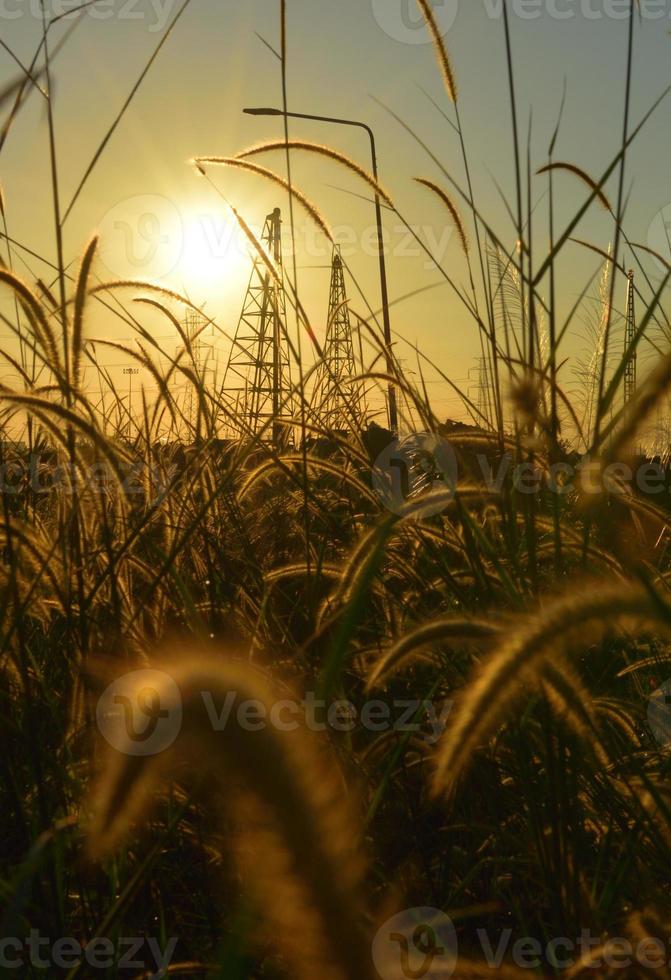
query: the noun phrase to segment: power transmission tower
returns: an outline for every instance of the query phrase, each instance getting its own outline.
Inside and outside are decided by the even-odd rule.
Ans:
[[[190,355],[186,354],[182,361],[182,366],[193,370],[198,383],[201,384],[203,379],[203,363],[202,354],[204,346],[202,332],[207,320],[203,313],[190,307],[185,310],[183,323],[184,333],[191,351]],[[195,427],[198,407],[198,399],[195,392],[193,383],[185,377],[185,394],[183,408],[184,416],[188,424]]]
[[[478,402],[477,407],[481,417],[488,420],[489,418],[489,382],[487,361],[485,357],[481,357],[479,364],[478,397]]]
[[[469,398],[473,399],[470,395],[474,387],[475,402],[477,411],[477,415],[471,414],[477,426],[484,427],[489,427],[492,407],[488,363],[486,357],[479,357],[477,367],[471,369],[477,372],[475,383],[469,390]]]
[[[123,375],[128,376],[129,387],[128,388],[128,402],[127,419],[124,428],[125,435],[129,442],[132,438],[133,418],[132,391],[132,379],[139,374],[139,368],[131,366],[124,367],[122,371]]]
[[[624,347],[625,355],[631,350],[631,355],[625,367],[624,380],[624,399],[625,405],[632,399],[636,386],[636,351],[632,346],[635,340],[636,328],[634,292],[634,273],[631,269],[628,274]]]
[[[235,396],[243,434],[259,434],[271,420],[272,442],[277,445],[281,441],[285,426],[281,416],[287,416],[291,386],[289,348],[286,323],[286,299],[284,285],[281,242],[281,212],[277,207],[265,220],[262,238],[273,272],[266,260],[257,253],[253,259],[253,267],[240,318],[223,378],[223,391]]]
[[[356,379],[357,373],[348,300],[340,246],[334,245],[332,256],[331,275],[326,337],[323,354],[323,362],[317,373],[313,401],[324,425],[331,430],[346,430],[351,428],[354,419],[362,420],[366,412],[365,389],[362,381]]]

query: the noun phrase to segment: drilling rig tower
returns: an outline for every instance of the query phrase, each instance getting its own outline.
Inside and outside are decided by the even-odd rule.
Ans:
[[[340,245],[333,248],[326,337],[323,354],[323,362],[318,370],[313,401],[313,405],[322,423],[328,430],[348,431],[357,420],[362,424],[366,411],[364,383],[356,378],[357,373],[350,314]]]
[[[277,445],[285,439],[291,410],[290,402],[291,388],[289,349],[286,321],[286,300],[283,271],[281,239],[281,211],[278,207],[266,217],[261,242],[267,253],[265,257],[257,253],[253,259],[253,266],[239,321],[223,378],[224,394],[236,402],[236,414],[241,421],[240,429],[243,436],[263,435]]]

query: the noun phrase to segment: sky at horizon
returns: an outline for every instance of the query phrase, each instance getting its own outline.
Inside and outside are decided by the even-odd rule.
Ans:
[[[229,332],[235,330],[250,267],[222,195],[258,230],[267,211],[280,204],[287,218],[285,195],[254,176],[222,168],[208,168],[209,183],[188,162],[195,155],[230,155],[260,140],[281,136],[281,120],[242,115],[244,105],[280,105],[279,61],[257,35],[278,48],[279,4],[272,0],[249,0],[245,4],[191,0],[157,58],[65,223],[65,256],[74,268],[92,232],[101,236],[96,274],[103,278],[151,277],[190,294]],[[446,177],[380,103],[394,110],[441,161],[447,173],[463,186],[464,173],[457,136],[440,111],[455,119],[414,0],[288,0],[288,93],[290,110],[363,119],[376,130],[381,179],[401,213],[423,239],[438,248],[446,271],[467,291],[467,268],[442,206],[411,178],[424,175],[449,188]],[[617,151],[622,133],[628,3],[621,0],[508,0],[522,151],[529,131],[533,170],[543,165],[566,83],[566,102],[556,154],[598,177]],[[53,64],[55,123],[62,206],[67,206],[93,154],[179,6],[172,0],[105,0],[86,12]],[[444,33],[458,82],[460,111],[479,208],[509,248],[516,233],[496,185],[514,206],[514,169],[501,0],[436,0],[433,6]],[[392,321],[399,356],[408,372],[418,369],[413,344],[455,382],[473,386],[480,347],[474,320],[424,254],[417,250],[393,212],[385,211]],[[10,236],[54,262],[55,252],[44,99],[33,92],[8,137],[0,165]],[[379,283],[372,239],[373,211],[366,186],[334,164],[295,153],[293,182],[319,205],[343,245],[349,267],[375,311],[379,306]],[[627,170],[627,236],[670,254],[663,239],[664,221],[671,222],[671,188],[668,165],[671,136],[671,97],[664,102],[632,148]],[[636,28],[631,118],[636,123],[671,80],[671,0],[643,0]],[[300,293],[318,335],[323,338],[328,292],[330,246],[297,211],[297,259]],[[30,63],[42,30],[38,0],[0,0],[0,38],[24,64]],[[600,262],[596,255],[570,244],[559,264],[560,309],[566,314]],[[369,167],[368,141],[360,130],[295,121],[290,135],[329,143]],[[605,249],[613,236],[612,219],[594,206],[575,234]],[[557,176],[557,227],[584,200],[584,186],[568,175]],[[535,246],[539,255],[547,246],[545,177],[533,183]],[[435,370],[426,373],[438,417],[464,415]],[[589,353],[589,337],[577,321],[566,346],[575,357]],[[89,334],[126,340],[129,328],[101,319]],[[6,50],[0,54],[3,86],[16,75],[17,64]],[[25,254],[29,267],[16,263],[21,274],[46,276],[47,266]],[[283,174],[284,157],[276,153],[257,160]],[[365,304],[350,279],[351,307],[365,314]],[[53,31],[52,48],[73,22],[65,17]],[[73,8],[62,0],[45,0],[55,14]],[[660,271],[648,256],[642,263],[656,282]],[[122,384],[119,357],[110,357],[114,377]],[[463,205],[462,213],[471,238],[473,228]],[[169,343],[170,330],[154,321]],[[606,189],[615,199],[614,181]]]

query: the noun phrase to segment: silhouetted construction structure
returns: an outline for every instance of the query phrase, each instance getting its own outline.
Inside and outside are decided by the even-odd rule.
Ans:
[[[235,415],[242,420],[241,435],[263,434],[277,444],[282,438],[291,414],[289,402],[291,389],[289,349],[286,322],[286,302],[282,258],[281,235],[281,212],[277,207],[265,220],[262,239],[267,255],[254,255],[252,271],[241,314],[223,378],[223,388],[226,395],[235,397]]]
[[[488,428],[491,424],[492,412],[492,394],[489,368],[487,358],[483,356],[478,359],[477,366],[469,370],[469,380],[473,380],[474,384],[469,387],[468,394],[477,411],[470,413],[478,427]],[[472,378],[472,371],[477,372],[476,377]]]
[[[340,246],[335,245],[332,254],[331,275],[326,336],[323,353],[323,361],[317,372],[313,400],[313,405],[323,425],[330,430],[350,430],[356,420],[362,421],[366,412],[365,389],[361,380],[357,378],[357,370],[345,278]]]
[[[488,365],[486,357],[481,357],[479,363],[478,394],[478,401],[477,406],[481,419],[489,422],[490,414],[490,391]]]
[[[634,273],[631,269],[628,274],[626,308],[626,315],[624,345],[625,355],[631,349],[635,339],[636,330],[634,284]],[[632,353],[625,367],[624,380],[624,401],[626,405],[633,397],[636,387],[636,352],[634,348]]]
[[[188,307],[185,311],[183,322],[184,335],[187,341],[188,347],[181,359],[181,365],[194,373],[200,384],[203,378],[203,356],[204,344],[202,334],[207,322],[207,318],[201,311]],[[198,397],[193,383],[180,374],[177,376],[185,381],[185,393],[182,409],[187,423],[195,426],[198,408]]]

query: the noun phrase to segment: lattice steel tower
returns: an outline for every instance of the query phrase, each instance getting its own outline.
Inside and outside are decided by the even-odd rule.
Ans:
[[[224,374],[223,387],[225,393],[234,396],[237,404],[237,412],[243,420],[242,434],[258,434],[271,419],[272,441],[277,444],[281,439],[290,412],[288,401],[291,387],[289,347],[286,324],[286,302],[283,273],[281,241],[281,212],[277,207],[265,220],[262,241],[276,273],[272,274],[262,256],[256,254],[237,329]]]
[[[203,359],[202,354],[204,346],[202,333],[207,320],[203,313],[190,307],[185,310],[183,322],[183,329],[191,350],[191,358],[185,351],[181,361],[182,366],[192,369],[199,384],[203,383]],[[185,418],[189,424],[195,427],[198,403],[193,384],[189,379],[184,379],[185,387],[185,394],[183,408]]]
[[[636,332],[634,285],[634,273],[631,269],[628,274],[624,347],[625,353],[630,349],[634,341]],[[632,398],[636,387],[636,351],[634,350],[625,367],[624,380],[624,401],[626,405]]]
[[[318,370],[315,388],[314,405],[326,427],[330,429],[350,429],[354,419],[363,419],[366,409],[364,384],[359,380],[355,380],[357,372],[354,350],[351,322],[340,246],[334,245],[332,257],[326,340],[323,353],[323,363]]]
[[[477,364],[468,371],[468,381],[473,383],[468,386],[468,397],[475,411],[468,410],[476,426],[483,428],[491,428],[492,409],[490,375],[487,358],[483,356],[477,359]]]
[[[479,361],[478,376],[478,396],[477,407],[479,415],[478,424],[489,424],[490,412],[490,394],[489,375],[487,359],[482,356]]]

